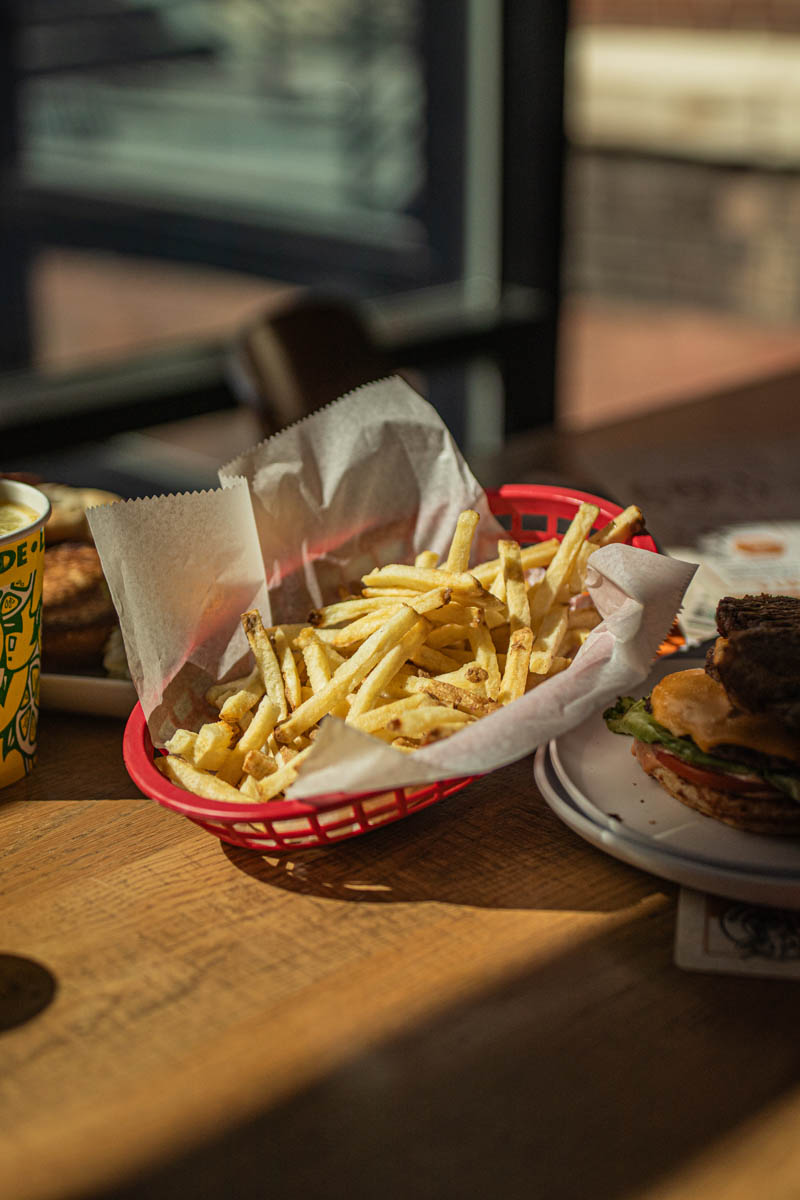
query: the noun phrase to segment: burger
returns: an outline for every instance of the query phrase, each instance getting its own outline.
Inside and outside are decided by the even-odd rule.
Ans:
[[[102,671],[109,640],[117,625],[117,616],[95,546],[84,543],[63,541],[45,548],[42,606],[42,662],[44,671],[58,673],[92,673]]]
[[[610,731],[634,737],[632,752],[645,772],[682,804],[735,828],[753,833],[800,835],[800,598],[761,595],[723,598],[715,611],[719,636],[708,653],[705,666],[666,675],[645,699],[622,697],[603,714]]]
[[[117,493],[37,480],[36,485],[51,501],[51,515],[45,526],[42,621],[42,663],[44,671],[53,673],[114,675],[128,677],[117,617],[98,554],[93,542],[87,516],[90,507],[120,500]]]

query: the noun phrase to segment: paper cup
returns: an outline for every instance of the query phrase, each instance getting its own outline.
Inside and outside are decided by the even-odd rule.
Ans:
[[[50,503],[46,496],[35,488],[13,480],[0,479],[0,506],[9,502],[33,510],[30,519],[12,532],[0,536],[0,788],[13,783],[30,773],[36,761],[41,643],[41,618],[44,551],[44,525],[50,513]]]

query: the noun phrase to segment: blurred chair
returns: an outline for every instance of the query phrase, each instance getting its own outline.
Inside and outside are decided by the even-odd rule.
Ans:
[[[378,302],[366,303],[309,290],[282,306],[269,309],[242,331],[232,344],[228,374],[237,397],[254,408],[266,436],[317,410],[354,388],[389,374],[402,374],[420,389],[420,375],[449,369],[462,370],[478,357],[493,362],[506,389],[506,420],[510,401],[508,385],[522,376],[531,388],[531,350],[535,337],[541,336],[546,300],[538,290],[509,286],[497,302],[467,303],[459,287],[428,288]],[[525,423],[525,415],[514,414],[516,423]]]
[[[392,361],[376,346],[368,329],[355,307],[342,300],[315,295],[311,292],[277,311],[265,313],[244,330],[234,343],[230,366],[233,386],[238,395],[255,410],[266,437],[332,401],[345,393],[392,371]]]

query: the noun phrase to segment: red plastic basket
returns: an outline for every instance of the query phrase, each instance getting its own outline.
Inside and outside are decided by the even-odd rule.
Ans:
[[[184,815],[209,832],[231,844],[256,850],[286,851],[335,843],[408,816],[467,786],[476,776],[446,780],[416,788],[401,788],[357,794],[333,793],[315,798],[315,802],[282,800],[256,804],[245,801],[239,804],[207,800],[181,789],[164,778],[154,765],[155,753],[141,706],[137,704],[127,722],[123,743],[124,759],[129,775],[142,792],[165,807]],[[508,485],[487,493],[492,510],[514,539],[524,544],[561,536],[582,502],[594,503],[599,509],[598,526],[602,526],[622,511],[618,505],[596,496],[559,487],[539,485]],[[632,545],[658,553],[658,549],[650,534],[639,534],[631,538]]]

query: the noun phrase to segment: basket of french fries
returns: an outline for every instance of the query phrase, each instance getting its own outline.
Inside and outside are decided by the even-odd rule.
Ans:
[[[466,786],[474,776],[438,780],[426,786],[315,796],[312,802],[287,800],[285,793],[296,780],[325,718],[332,716],[408,755],[451,736],[515,701],[571,666],[579,649],[602,620],[584,586],[591,553],[605,544],[628,543],[657,553],[637,505],[622,509],[601,498],[549,486],[511,485],[487,494],[493,513],[506,519],[509,535],[498,540],[497,557],[469,567],[478,511],[461,511],[444,562],[434,550],[422,550],[411,564],[391,563],[364,574],[358,594],[348,594],[309,613],[304,622],[265,626],[257,609],[241,614],[254,665],[246,675],[210,687],[204,697],[219,714],[196,731],[179,727],[155,756],[140,707],[131,716],[125,740],[126,764],[143,791],[231,843],[255,849],[287,849],[335,842],[406,816]],[[534,520],[541,530],[523,527]]]
[[[487,494],[470,473],[438,415],[401,380],[386,380],[359,390],[264,442],[221,470],[219,491],[139,500],[95,510],[89,518],[117,611],[139,703],[125,728],[124,755],[130,776],[145,794],[233,845],[277,851],[335,843],[405,817],[461,789],[475,777],[521,758],[644,678],[673,619],[693,568],[660,556],[638,510],[569,489],[515,484]]]

